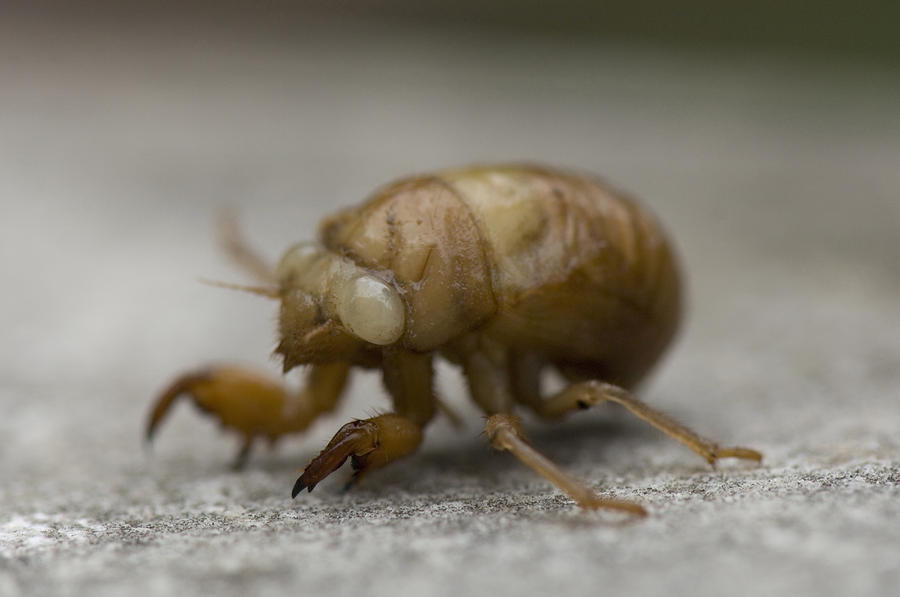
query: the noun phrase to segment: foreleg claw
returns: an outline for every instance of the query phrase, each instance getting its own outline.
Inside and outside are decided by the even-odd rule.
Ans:
[[[312,491],[317,484],[340,467],[350,458],[355,474],[350,486],[369,470],[381,467],[414,451],[422,440],[421,427],[410,420],[395,414],[384,414],[370,419],[354,421],[343,426],[317,457],[312,460],[297,480],[292,490],[293,499],[303,490]]]

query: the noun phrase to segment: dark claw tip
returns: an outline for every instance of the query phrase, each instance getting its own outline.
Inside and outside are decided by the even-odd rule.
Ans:
[[[293,500],[306,486],[303,480],[302,476],[297,479],[291,493]]]

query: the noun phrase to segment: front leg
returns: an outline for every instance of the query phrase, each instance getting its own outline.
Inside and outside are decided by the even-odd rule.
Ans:
[[[395,414],[385,414],[368,419],[354,421],[343,426],[323,450],[305,469],[294,485],[292,492],[294,499],[304,488],[311,492],[320,481],[342,466],[345,461],[350,457],[355,474],[352,483],[369,470],[381,467],[414,451],[422,441],[422,428],[409,420]]]
[[[382,366],[385,385],[392,397],[395,412],[384,414],[367,419],[354,421],[343,426],[317,457],[312,460],[295,483],[292,493],[292,498],[305,488],[310,491],[321,481],[341,466],[350,457],[355,473],[349,485],[357,481],[368,471],[382,467],[415,451],[422,441],[422,429],[434,415],[437,403],[432,392],[433,369],[431,354],[418,354],[401,350],[385,349]]]
[[[146,439],[150,441],[176,399],[182,396],[189,396],[200,410],[218,419],[223,427],[236,431],[243,439],[242,447],[235,462],[235,467],[240,467],[246,459],[254,439],[261,437],[273,442],[283,435],[304,430],[320,415],[335,408],[346,384],[350,367],[345,362],[311,366],[305,389],[295,394],[288,392],[282,383],[254,371],[234,366],[212,367],[188,373],[179,377],[160,394],[149,416],[146,431]]]

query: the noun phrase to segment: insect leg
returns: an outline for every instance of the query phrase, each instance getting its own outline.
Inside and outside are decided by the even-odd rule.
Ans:
[[[237,471],[243,470],[249,457],[255,438],[254,436],[246,436],[243,441],[239,450],[231,466],[232,470]]]
[[[621,510],[642,516],[647,512],[639,505],[631,502],[600,497],[584,482],[567,473],[534,448],[525,438],[519,417],[509,414],[513,407],[513,396],[523,400],[534,399],[530,394],[539,392],[539,380],[540,364],[532,360],[496,351],[487,346],[487,350],[475,350],[473,346],[464,359],[463,367],[472,397],[487,414],[486,433],[495,449],[509,451],[524,464],[547,479],[576,502],[580,506],[587,509],[603,508]],[[523,384],[527,386],[529,395],[523,395]]]
[[[258,373],[234,366],[213,367],[192,372],[180,376],[161,393],[150,414],[146,429],[146,440],[150,441],[177,398],[188,395],[200,410],[219,419],[223,427],[235,430],[244,440],[234,466],[241,466],[248,456],[254,437],[266,437],[272,442],[282,435],[304,430],[322,413],[330,411],[336,406],[346,384],[349,368],[345,362],[314,366],[310,369],[306,387],[297,394],[288,392],[281,382]]]
[[[613,402],[623,406],[636,416],[692,449],[711,464],[721,458],[737,458],[761,462],[762,454],[755,450],[739,447],[720,447],[715,443],[702,437],[663,413],[652,408],[621,387],[598,381],[588,381],[574,384],[564,390],[536,405],[535,410],[541,415],[548,418],[556,418],[575,410],[588,408],[606,401]]]
[[[340,467],[350,457],[355,472],[353,483],[370,470],[382,467],[413,452],[421,442],[422,436],[421,426],[408,419],[393,413],[388,413],[368,419],[354,421],[343,426],[317,457],[312,460],[297,480],[292,491],[292,497],[296,497],[304,488],[311,492],[318,483]]]
[[[462,362],[463,372],[471,397],[487,415],[513,412],[514,401],[509,373],[509,356],[507,348],[474,334],[464,340]]]
[[[543,401],[541,377],[546,363],[533,354],[521,353],[523,354],[513,354],[510,359],[508,371],[510,388],[516,401],[537,411]]]
[[[382,467],[413,452],[422,441],[422,429],[436,413],[436,402],[432,392],[433,371],[432,356],[428,354],[418,354],[399,349],[384,351],[382,365],[384,382],[393,399],[394,411],[367,419],[354,421],[343,426],[324,449],[305,469],[296,482],[292,492],[294,498],[304,488],[310,491],[322,480],[340,467],[350,457],[355,473],[351,485],[356,482],[368,471]]]
[[[547,479],[570,497],[580,506],[587,509],[596,509],[601,508],[625,511],[640,516],[646,516],[646,509],[633,502],[600,497],[582,481],[567,473],[534,448],[526,439],[521,428],[521,421],[517,416],[505,414],[494,414],[487,419],[486,432],[494,449],[509,451],[523,463]]]

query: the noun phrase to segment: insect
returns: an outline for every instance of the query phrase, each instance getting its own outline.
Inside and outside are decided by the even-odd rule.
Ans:
[[[634,200],[587,175],[529,165],[475,166],[404,179],[382,188],[358,206],[338,212],[321,222],[318,241],[293,245],[272,268],[233,231],[225,237],[228,253],[261,282],[258,286],[239,287],[280,301],[278,353],[285,373],[299,365],[309,366],[305,387],[295,394],[259,373],[227,365],[189,372],[177,378],[156,401],[146,431],[149,440],[175,399],[184,394],[244,439],[236,464],[243,464],[255,439],[271,440],[306,429],[319,415],[335,409],[353,367],[380,369],[392,403],[392,411],[344,425],[298,477],[291,496],[313,488],[350,458],[355,473],[351,482],[418,449],[424,430],[441,406],[433,387],[433,361],[440,356],[461,368],[473,400],[486,413],[486,435],[494,448],[508,451],[586,508],[612,508],[643,516],[645,510],[636,503],[603,497],[542,455],[525,438],[516,410],[522,408],[550,420],[606,402],[615,403],[684,444],[712,464],[724,457],[761,461],[760,452],[740,447],[722,448],[640,401],[630,392],[658,360],[678,330],[681,308],[681,281],[674,250],[656,219]],[[541,387],[542,371],[554,368],[570,385],[556,394],[546,396]]]

